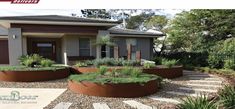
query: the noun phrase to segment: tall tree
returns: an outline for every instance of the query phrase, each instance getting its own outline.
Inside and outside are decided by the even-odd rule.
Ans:
[[[109,12],[108,12],[104,9],[84,9],[82,10],[81,11],[81,12],[83,16],[83,17],[90,18],[98,18],[107,19],[111,19],[111,16]]]
[[[126,28],[131,29],[141,29],[139,28],[142,24],[143,26],[143,22],[144,23],[146,19],[148,19],[156,13],[141,13],[140,15],[132,16],[128,19],[127,18],[127,23]]]
[[[149,29],[153,29],[161,32],[164,34],[166,33],[167,29],[166,27],[169,20],[166,16],[162,15],[156,15],[154,16],[153,16],[148,19],[144,22],[144,26]],[[155,38],[154,41],[154,46],[155,44],[154,50],[156,50],[155,47],[157,47],[161,50],[159,51],[160,52],[154,51],[157,52],[157,55],[161,55],[162,53],[165,49],[165,47],[167,36],[163,36],[165,37],[162,39]]]
[[[171,23],[168,34],[169,34],[169,41],[171,42],[173,49],[177,50],[196,51],[207,51],[209,47],[214,46],[217,41],[224,40],[231,37],[234,37],[235,33],[235,10],[191,10],[187,12],[183,12],[177,15],[176,16],[171,22]]]

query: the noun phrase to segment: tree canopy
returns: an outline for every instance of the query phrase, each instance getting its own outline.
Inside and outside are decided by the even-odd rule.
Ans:
[[[83,16],[83,17],[92,18],[98,18],[107,19],[111,19],[111,17],[110,13],[109,13],[104,9],[84,9],[82,10],[81,11],[81,12]]]
[[[234,37],[235,33],[235,10],[191,10],[189,11],[180,13],[171,21],[168,33],[169,35],[169,41],[170,41],[172,45],[172,49],[178,50],[195,51],[207,51],[209,47],[214,46],[217,41],[225,40],[226,39],[232,37]]]

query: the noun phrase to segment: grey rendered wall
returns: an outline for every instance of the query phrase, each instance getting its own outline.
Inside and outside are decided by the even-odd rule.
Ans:
[[[19,28],[11,28],[7,31],[9,32],[8,34],[8,38],[9,54],[9,59],[10,65],[17,65],[19,64],[18,59],[21,55],[22,57],[22,36],[21,29]],[[13,35],[15,35],[16,36],[14,40]]]
[[[82,37],[76,36],[64,36],[66,40],[66,44],[65,42],[67,56],[79,56],[79,38],[90,38],[91,44],[91,56],[94,56],[95,58],[96,54],[96,48],[97,47],[93,46],[92,42],[95,42],[95,37],[84,37],[80,36]]]
[[[142,59],[146,59],[148,60],[152,59],[153,52],[152,45],[153,47],[152,42],[153,41],[152,38],[136,38],[137,40],[137,50],[140,50],[141,52]],[[118,46],[119,48],[119,54],[120,52],[119,56],[122,57],[126,57],[127,55],[127,50],[126,39],[128,38],[115,38],[115,42]]]
[[[79,56],[79,38],[74,36],[65,36],[66,38],[66,42],[67,40],[66,44],[66,48],[67,56]]]
[[[127,51],[126,38],[115,38],[114,41],[118,46],[119,50],[119,57],[126,57],[127,55]]]
[[[152,44],[151,39],[152,38],[137,38],[137,49],[141,50],[141,58],[143,59],[147,59],[148,60],[152,59],[152,54],[153,48],[151,46],[151,42]]]

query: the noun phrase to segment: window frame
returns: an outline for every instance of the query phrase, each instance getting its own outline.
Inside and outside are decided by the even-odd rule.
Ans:
[[[91,43],[91,38],[79,38],[79,45],[78,43],[79,46],[79,56],[81,56],[81,53],[80,52],[83,50],[89,50],[89,55],[86,56],[91,56],[92,52]],[[81,39],[88,39],[89,41],[89,48],[82,48],[80,47],[80,43]]]

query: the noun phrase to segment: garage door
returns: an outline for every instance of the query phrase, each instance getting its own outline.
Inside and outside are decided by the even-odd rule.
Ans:
[[[9,58],[8,45],[8,40],[1,40],[0,38],[0,64],[9,64]]]

